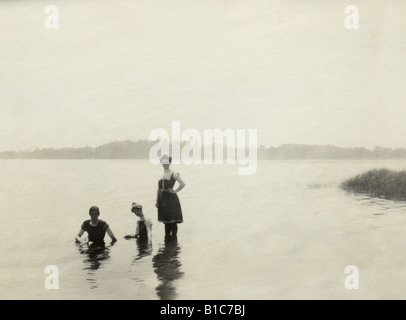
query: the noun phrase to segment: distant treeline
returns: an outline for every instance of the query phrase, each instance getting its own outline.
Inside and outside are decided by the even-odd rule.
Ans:
[[[132,141],[127,140],[125,141],[115,141],[96,147],[66,148],[60,148],[56,149],[52,148],[37,149],[28,151],[6,151],[0,152],[0,158],[6,159],[147,159],[149,154],[150,149],[156,142],[145,140]]]
[[[0,152],[0,158],[5,159],[148,159],[150,150],[157,142],[145,140],[132,141],[128,140],[124,141],[116,141],[101,145],[97,147],[65,148],[47,148],[24,151],[4,151]],[[406,159],[406,149],[392,149],[381,147],[376,147],[372,150],[363,147],[355,148],[343,148],[331,145],[312,145],[284,144],[278,147],[266,147],[262,145],[258,147],[257,154],[257,159],[283,160],[306,159]],[[182,142],[180,145],[181,149],[187,144]],[[228,156],[224,147],[224,157]],[[200,155],[204,155],[203,148]]]
[[[331,145],[309,145],[285,144],[278,147],[268,147],[260,146],[258,150],[258,158],[263,159],[340,159],[406,159],[406,149],[391,149],[377,146],[372,150],[363,147],[351,148],[343,148]]]

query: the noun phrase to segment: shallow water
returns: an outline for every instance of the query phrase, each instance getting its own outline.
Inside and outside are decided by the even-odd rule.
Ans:
[[[0,208],[3,218],[0,227],[0,299],[7,299],[405,299],[406,259],[403,254],[406,222],[406,203],[371,198],[342,191],[338,186],[343,180],[373,168],[405,169],[406,161],[260,161],[255,176],[239,176],[237,165],[174,165],[173,169],[180,172],[187,185],[179,194],[185,222],[179,225],[178,243],[164,244],[164,227],[157,220],[154,204],[157,181],[162,169],[143,160],[1,160]],[[102,218],[109,223],[118,240],[114,245],[107,244],[106,248],[89,248],[76,245],[73,240],[92,205],[99,205]],[[134,232],[136,218],[130,211],[132,201],[142,202],[145,212],[153,221],[152,245],[122,238]],[[349,290],[343,285],[347,275],[343,272],[347,265],[356,265],[359,271],[359,290]],[[48,265],[55,265],[59,272],[59,290],[46,289],[44,283],[48,275],[44,270]]]

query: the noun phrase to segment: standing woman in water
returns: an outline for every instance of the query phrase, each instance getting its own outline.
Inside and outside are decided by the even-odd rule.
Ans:
[[[178,223],[182,223],[183,219],[181,207],[177,193],[185,187],[185,184],[178,173],[171,171],[170,167],[172,160],[171,156],[163,155],[160,160],[164,170],[163,174],[158,184],[156,207],[158,208],[158,221],[165,223],[165,240],[177,240]],[[174,191],[173,187],[177,181],[179,185]]]

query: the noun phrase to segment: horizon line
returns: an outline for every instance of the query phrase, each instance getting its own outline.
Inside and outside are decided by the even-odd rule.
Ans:
[[[160,142],[157,140],[155,141],[147,139],[142,139],[134,140],[126,139],[124,140],[114,140],[94,146],[87,145],[78,147],[67,146],[61,147],[39,147],[16,150],[0,150],[0,153],[13,152],[30,152],[51,149],[57,150],[66,149],[80,149],[87,148],[94,149],[103,146],[116,143],[131,142],[135,142],[144,141],[154,143]],[[287,146],[291,145],[298,146],[326,147],[333,147],[341,149],[365,149],[371,151],[380,148],[391,150],[406,150],[406,147],[388,147],[377,145],[372,148],[363,146],[351,147],[345,147],[333,144],[322,144],[300,143],[293,143],[292,142],[279,144],[278,146],[272,145],[267,146],[263,144],[259,144],[257,149],[264,148],[279,148],[283,146]],[[200,146],[202,147],[208,145],[220,145],[224,147],[228,147],[227,143],[217,144],[219,143],[202,143]],[[188,142],[185,140],[182,141],[176,140],[172,141],[182,144]],[[172,145],[171,141],[168,145]],[[236,148],[238,146],[230,146]]]

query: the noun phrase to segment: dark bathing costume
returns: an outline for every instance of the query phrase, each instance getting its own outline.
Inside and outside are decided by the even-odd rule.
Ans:
[[[147,228],[145,222],[146,221],[140,221],[140,220],[136,223],[138,223],[138,239],[143,240],[148,240],[148,233]]]
[[[104,221],[99,219],[97,225],[95,226],[91,226],[90,221],[92,220],[87,220],[83,222],[81,228],[88,233],[88,237],[89,241],[99,244],[104,244],[104,239],[106,231],[108,227],[108,224]]]
[[[172,174],[170,179],[160,179],[158,184],[160,191],[160,195],[158,203],[158,221],[165,223],[182,223],[183,219],[181,207],[179,199],[177,194],[169,192],[169,189],[173,188],[176,181]]]

